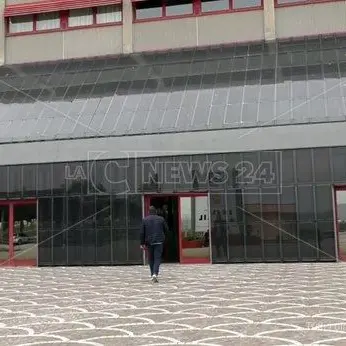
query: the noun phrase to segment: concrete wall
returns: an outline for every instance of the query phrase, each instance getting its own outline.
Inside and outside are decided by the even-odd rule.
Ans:
[[[346,32],[346,6],[344,2],[329,2],[331,3],[311,4],[313,5],[285,7],[276,9],[275,19],[276,23],[276,34],[277,38],[286,38],[290,37],[326,34]]]
[[[122,52],[122,26],[110,26],[91,29],[74,30],[61,32],[44,33],[40,34],[6,37],[6,49],[5,60],[7,64],[12,64],[28,62],[66,59],[75,58],[114,54],[118,54]]]
[[[149,22],[135,23],[133,27],[133,50],[136,52],[155,50],[161,50],[185,47],[203,46],[227,43],[247,41],[254,41],[264,39],[264,27],[262,11],[251,11],[245,12],[215,15],[168,20]]]

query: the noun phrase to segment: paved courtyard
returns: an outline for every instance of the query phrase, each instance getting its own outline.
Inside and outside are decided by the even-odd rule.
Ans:
[[[313,264],[284,264],[188,265],[167,265],[163,267],[160,284],[150,284],[147,267],[24,268],[0,268],[0,345],[125,345],[202,345],[206,346],[225,345],[346,345],[346,264],[329,263]]]

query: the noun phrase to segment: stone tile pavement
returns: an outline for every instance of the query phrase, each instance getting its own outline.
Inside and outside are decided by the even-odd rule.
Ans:
[[[0,346],[33,345],[101,345],[137,346],[158,345],[198,345],[202,346],[231,345],[346,345],[346,263],[293,263],[287,264],[181,265],[163,265],[159,284],[150,284],[147,267],[80,267],[58,268],[0,268]]]

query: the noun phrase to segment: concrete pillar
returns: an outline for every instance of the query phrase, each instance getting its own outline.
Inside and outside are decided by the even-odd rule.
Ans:
[[[133,15],[132,4],[131,0],[123,0],[122,6],[123,26],[122,25],[123,31],[123,53],[125,54],[129,54],[133,52]]]
[[[3,0],[4,1],[0,1],[0,66],[4,64],[5,62],[5,22],[4,17],[5,1]]]
[[[264,8],[263,12],[264,18],[264,32],[265,40],[268,41],[272,41],[276,39],[276,32],[275,17],[275,13],[274,0],[264,0]]]

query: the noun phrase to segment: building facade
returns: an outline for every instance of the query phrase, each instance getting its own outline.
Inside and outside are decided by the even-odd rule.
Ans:
[[[312,3],[249,0],[181,1],[91,1],[87,8],[82,1],[43,1],[37,2],[10,0],[2,8],[3,31],[0,35],[3,65],[0,69],[0,260],[3,264],[66,265],[104,265],[141,264],[145,259],[139,248],[139,232],[141,221],[150,204],[155,204],[166,218],[171,230],[165,252],[165,260],[185,263],[211,263],[301,261],[335,261],[343,258],[346,241],[343,236],[346,174],[346,91],[345,87],[346,69],[345,3],[336,1]]]

